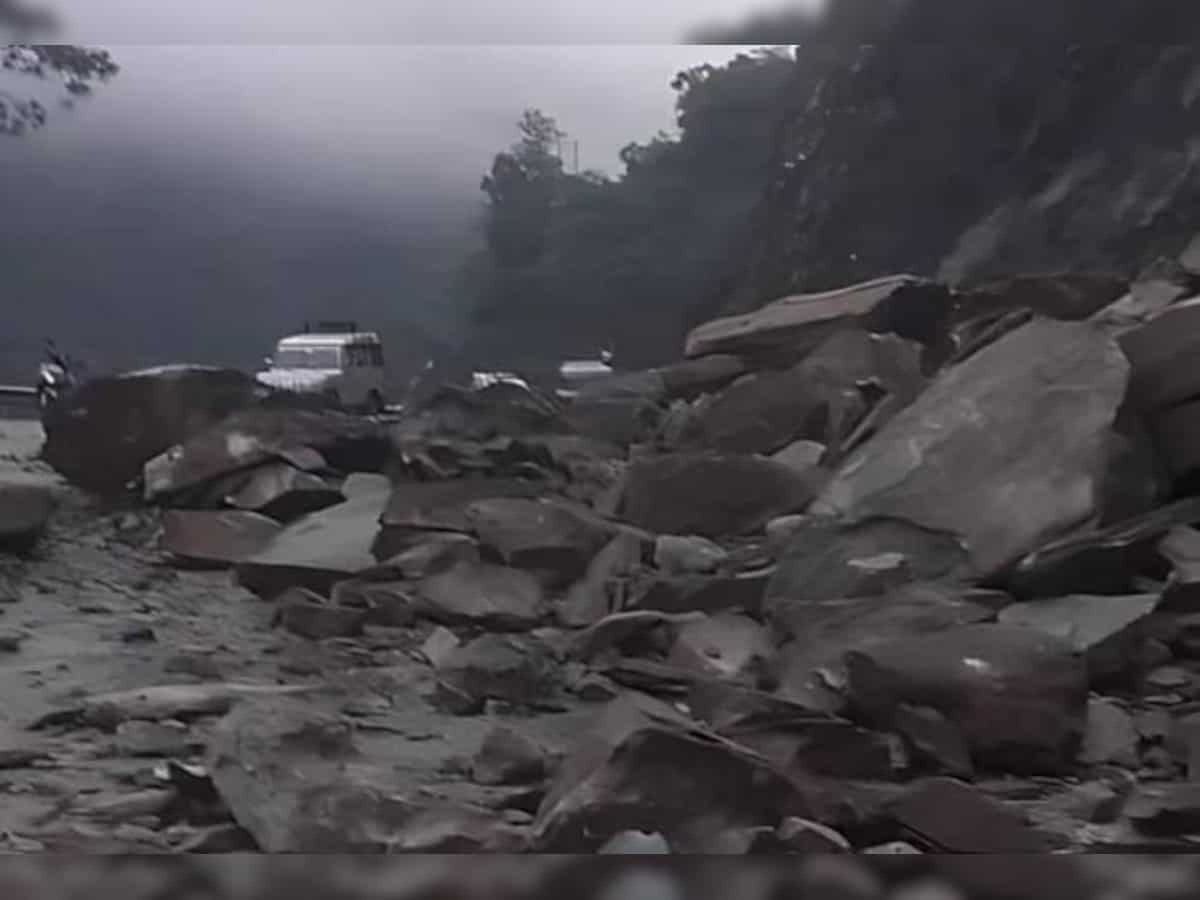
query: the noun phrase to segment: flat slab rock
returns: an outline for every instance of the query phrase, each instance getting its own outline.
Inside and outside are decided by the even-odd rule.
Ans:
[[[1113,427],[1127,387],[1129,365],[1110,333],[1093,324],[1037,320],[1003,337],[940,376],[912,405],[898,414],[878,434],[850,456],[814,504],[813,510],[860,520],[878,517],[904,519],[932,530],[953,533],[964,541],[969,557],[969,573],[975,576],[991,575],[1052,539],[1084,524],[1101,508],[1106,474],[1111,457]]]
[[[262,552],[281,531],[282,526],[274,520],[254,512],[238,510],[166,510],[162,516],[162,549],[178,559],[195,564],[207,564],[217,566],[233,566]]]
[[[351,578],[375,566],[377,561],[371,550],[379,530],[379,518],[388,500],[387,492],[363,495],[304,517],[281,531],[257,553],[239,562],[236,575],[240,584],[262,595],[275,595],[293,585],[299,585],[326,594],[335,582]]]

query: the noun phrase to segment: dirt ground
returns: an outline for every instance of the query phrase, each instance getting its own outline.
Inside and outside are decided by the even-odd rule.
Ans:
[[[427,668],[412,652],[425,636],[424,630],[374,630],[363,639],[314,643],[273,628],[274,607],[233,584],[228,571],[179,571],[166,563],[156,549],[156,522],[153,512],[104,508],[66,485],[36,460],[42,434],[36,422],[0,421],[0,477],[55,483],[62,503],[32,559],[0,558],[0,637],[0,720],[0,850],[74,849],[117,850],[169,849],[190,837],[185,827],[166,828],[152,815],[109,815],[107,804],[148,786],[164,757],[132,755],[115,734],[90,728],[33,732],[28,726],[41,716],[88,694],[170,684],[222,681],[311,685],[319,690],[304,702],[355,721],[357,739],[381,788],[401,792],[486,802],[488,791],[465,778],[462,762],[473,754],[498,715],[462,717],[437,713],[424,697],[432,688]],[[589,710],[524,719],[520,727],[553,747],[564,745]],[[185,734],[197,749],[175,760],[202,765],[209,720],[191,723]]]

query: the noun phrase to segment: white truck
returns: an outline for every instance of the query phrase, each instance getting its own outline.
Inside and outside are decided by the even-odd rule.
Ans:
[[[383,347],[378,333],[358,331],[355,323],[323,323],[318,329],[285,337],[278,342],[273,356],[266,359],[266,369],[256,374],[258,382],[276,389],[322,395],[341,407],[365,410],[368,414],[380,414],[386,409]]]

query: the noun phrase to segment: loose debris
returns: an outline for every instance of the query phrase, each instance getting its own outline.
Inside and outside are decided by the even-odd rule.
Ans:
[[[1049,849],[1191,848],[1200,832],[1200,725],[1200,503],[1186,415],[1200,391],[1184,361],[1200,330],[1178,269],[1164,267],[1150,284],[1127,286],[1105,276],[1022,276],[963,293],[905,276],[781,302],[744,317],[702,325],[689,338],[685,361],[591,385],[570,403],[508,384],[477,391],[447,387],[390,423],[265,401],[224,373],[140,373],[85,389],[100,399],[83,424],[50,422],[47,456],[73,482],[104,493],[143,473],[142,501],[154,507],[97,544],[63,521],[74,552],[147,554],[156,574],[77,606],[130,614],[107,632],[123,654],[156,664],[163,678],[100,686],[31,720],[53,749],[13,741],[6,768],[54,766],[73,740],[93,740],[96,759],[162,761],[166,772],[55,813],[63,821],[152,823],[139,839],[183,849],[255,848],[266,851],[550,851],[841,854],[860,850],[879,860],[948,852],[1037,854]],[[241,655],[193,599],[182,646],[158,620],[176,590],[162,574],[199,565],[232,572],[258,650]],[[52,495],[0,482],[0,533],[60,554]],[[108,415],[114,432],[126,427],[109,394],[175,410],[143,444],[101,447],[93,461],[70,444]],[[977,882],[942,864],[921,870],[1000,897],[1011,871]],[[32,612],[37,592],[17,560],[1,573]],[[1038,872],[1068,894],[1077,870],[1061,859]],[[38,629],[21,625],[13,659],[40,653]],[[839,878],[832,869],[805,874],[815,885]],[[132,628],[157,640],[120,644]]]

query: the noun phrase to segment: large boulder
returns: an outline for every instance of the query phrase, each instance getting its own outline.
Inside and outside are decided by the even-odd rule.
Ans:
[[[912,301],[920,302],[931,293],[945,295],[946,291],[907,274],[882,278],[823,293],[786,296],[751,313],[713,320],[696,327],[687,335],[685,354],[688,358],[720,353],[778,356],[781,351],[797,360],[835,331],[863,320],[886,302],[900,309]]]
[[[390,443],[380,426],[374,422],[340,413],[290,409],[255,408],[235,413],[213,427],[193,436],[145,463],[144,494],[148,501],[185,503],[216,479],[304,450],[317,450],[331,467],[348,471],[378,471],[386,461],[390,451]]]
[[[268,390],[243,373],[233,370],[194,366],[171,366],[97,378],[84,383],[53,408],[45,419],[46,440],[42,453],[44,459],[71,482],[87,490],[108,495],[121,494],[141,475],[144,463],[209,428],[232,413],[269,396]]]
[[[534,841],[545,852],[588,852],[596,850],[613,834],[632,829],[668,835],[703,817],[717,817],[730,826],[775,826],[785,815],[811,813],[802,790],[763,757],[696,724],[665,705],[642,696],[630,694],[614,701],[605,711],[593,732],[583,736],[564,762],[540,808],[534,824]]]
[[[1038,320],[1004,337],[941,375],[921,396],[846,461],[812,508],[856,520],[882,517],[904,519],[929,529],[953,533],[963,540],[969,555],[969,572],[975,576],[991,575],[1049,540],[1083,527],[1100,514],[1104,504],[1103,489],[1114,454],[1113,427],[1125,394],[1129,366],[1115,342],[1102,328],[1092,324]]]
[[[635,458],[629,465],[619,512],[630,523],[656,533],[693,534],[708,537],[746,533],[760,529],[774,517],[803,509],[813,497],[819,484],[819,473],[799,473],[787,466],[762,457],[701,453],[680,453]]]
[[[837,332],[796,365],[783,371],[760,371],[742,377],[706,404],[698,406],[683,425],[678,439],[679,447],[753,453],[774,453],[795,440],[814,440],[838,448],[870,408],[859,387],[871,383],[895,398],[892,413],[913,401],[923,386],[919,345],[891,336],[872,335],[864,331],[852,330]]]
[[[820,600],[793,607],[783,623],[791,637],[778,649],[774,662],[774,679],[780,696],[814,709],[835,712],[843,710],[846,701],[842,691],[846,682],[845,655],[853,650],[992,620],[996,614],[989,607],[974,600],[971,592],[950,585],[912,584],[881,595]]]
[[[887,726],[904,707],[926,707],[937,711],[960,730],[975,764],[985,769],[1029,774],[1069,772],[1084,733],[1088,696],[1088,678],[1085,664],[1069,642],[1033,629],[983,623],[901,639],[851,651],[846,658],[849,676],[848,689],[854,706],[875,723]]]

